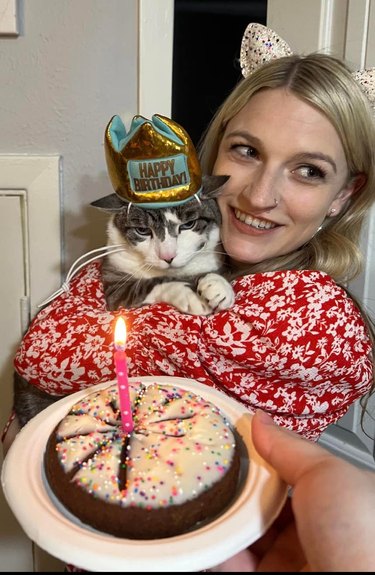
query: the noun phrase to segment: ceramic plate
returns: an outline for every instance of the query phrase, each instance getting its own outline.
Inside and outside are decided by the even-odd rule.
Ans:
[[[251,439],[251,416],[244,406],[216,390],[192,380],[180,378],[159,377],[156,382],[168,385],[173,385],[192,391],[217,405],[229,419],[240,437],[241,451],[241,475],[237,495],[228,509],[213,521],[191,532],[171,538],[152,540],[133,540],[118,538],[90,528],[83,524],[61,505],[50,491],[44,476],[42,462],[47,441],[56,424],[63,418],[71,406],[87,394],[87,390],[78,392],[59,401],[36,416],[20,431],[5,459],[2,470],[2,485],[5,496],[12,511],[29,538],[50,554],[61,560],[91,571],[121,571],[148,572],[199,571],[213,566],[229,558],[255,541],[266,531],[281,510],[287,495],[287,488],[276,473],[256,452]],[[148,385],[156,381],[155,377],[129,378]],[[113,385],[112,381],[90,387],[90,392]]]

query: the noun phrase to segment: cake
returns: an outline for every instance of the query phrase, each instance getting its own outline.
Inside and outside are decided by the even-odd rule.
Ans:
[[[84,524],[115,536],[131,539],[157,539],[175,536],[197,528],[214,519],[226,509],[235,496],[238,486],[240,461],[235,435],[224,415],[214,404],[187,390],[171,385],[163,385],[156,382],[146,386],[140,382],[129,383],[129,393],[133,412],[134,430],[130,436],[123,433],[118,406],[117,384],[92,392],[76,403],[54,429],[48,440],[44,457],[45,474],[50,488],[59,501]]]

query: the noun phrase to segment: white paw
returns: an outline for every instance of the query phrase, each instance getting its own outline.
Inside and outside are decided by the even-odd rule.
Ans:
[[[232,306],[234,302],[234,293],[231,284],[223,277],[215,273],[210,273],[200,279],[198,283],[198,288],[197,290],[202,299],[206,301],[211,310],[220,311],[228,308]]]
[[[163,302],[171,304],[181,312],[194,315],[206,315],[210,314],[212,310],[204,299],[200,298],[198,294],[193,291],[190,287],[181,282],[166,282],[155,286],[146,297],[143,304],[151,304],[159,302]]]

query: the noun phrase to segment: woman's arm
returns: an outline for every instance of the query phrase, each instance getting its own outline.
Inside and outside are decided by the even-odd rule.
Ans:
[[[251,411],[259,407],[271,414],[279,424],[299,432],[311,439],[316,439],[325,428],[339,419],[353,402],[368,391],[372,382],[371,344],[359,312],[346,293],[325,274],[312,271],[282,271],[246,276],[235,281],[233,285],[236,295],[235,303],[230,309],[207,316],[186,315],[165,304],[156,304],[137,309],[107,312],[98,264],[90,264],[74,279],[68,293],[62,295],[36,317],[25,337],[16,356],[15,367],[21,376],[41,389],[56,396],[70,393],[99,382],[114,379],[113,354],[114,318],[120,313],[125,314],[128,332],[127,349],[130,376],[165,375],[192,378],[219,389],[243,403]]]
[[[51,395],[65,395],[107,379],[112,379],[114,375],[112,351],[113,341],[113,320],[119,312],[107,312],[100,276],[100,264],[95,263],[87,266],[73,279],[67,292],[59,296],[34,318],[16,354],[14,364],[16,370],[25,380]]]

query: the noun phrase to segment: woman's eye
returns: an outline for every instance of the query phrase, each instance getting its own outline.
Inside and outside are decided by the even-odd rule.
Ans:
[[[147,227],[137,227],[133,229],[138,235],[143,236],[151,236],[152,234],[151,229]]]
[[[324,179],[325,175],[326,175],[324,171],[316,166],[310,165],[305,165],[307,166],[302,166],[295,170],[299,175],[306,179]]]
[[[241,144],[235,144],[232,146],[232,150],[233,150],[241,156],[245,158],[256,158],[258,155],[258,151],[254,148],[252,146]]]
[[[191,220],[187,222],[184,222],[186,223],[180,225],[179,228],[180,231],[193,229],[195,226],[197,222],[197,220]]]

